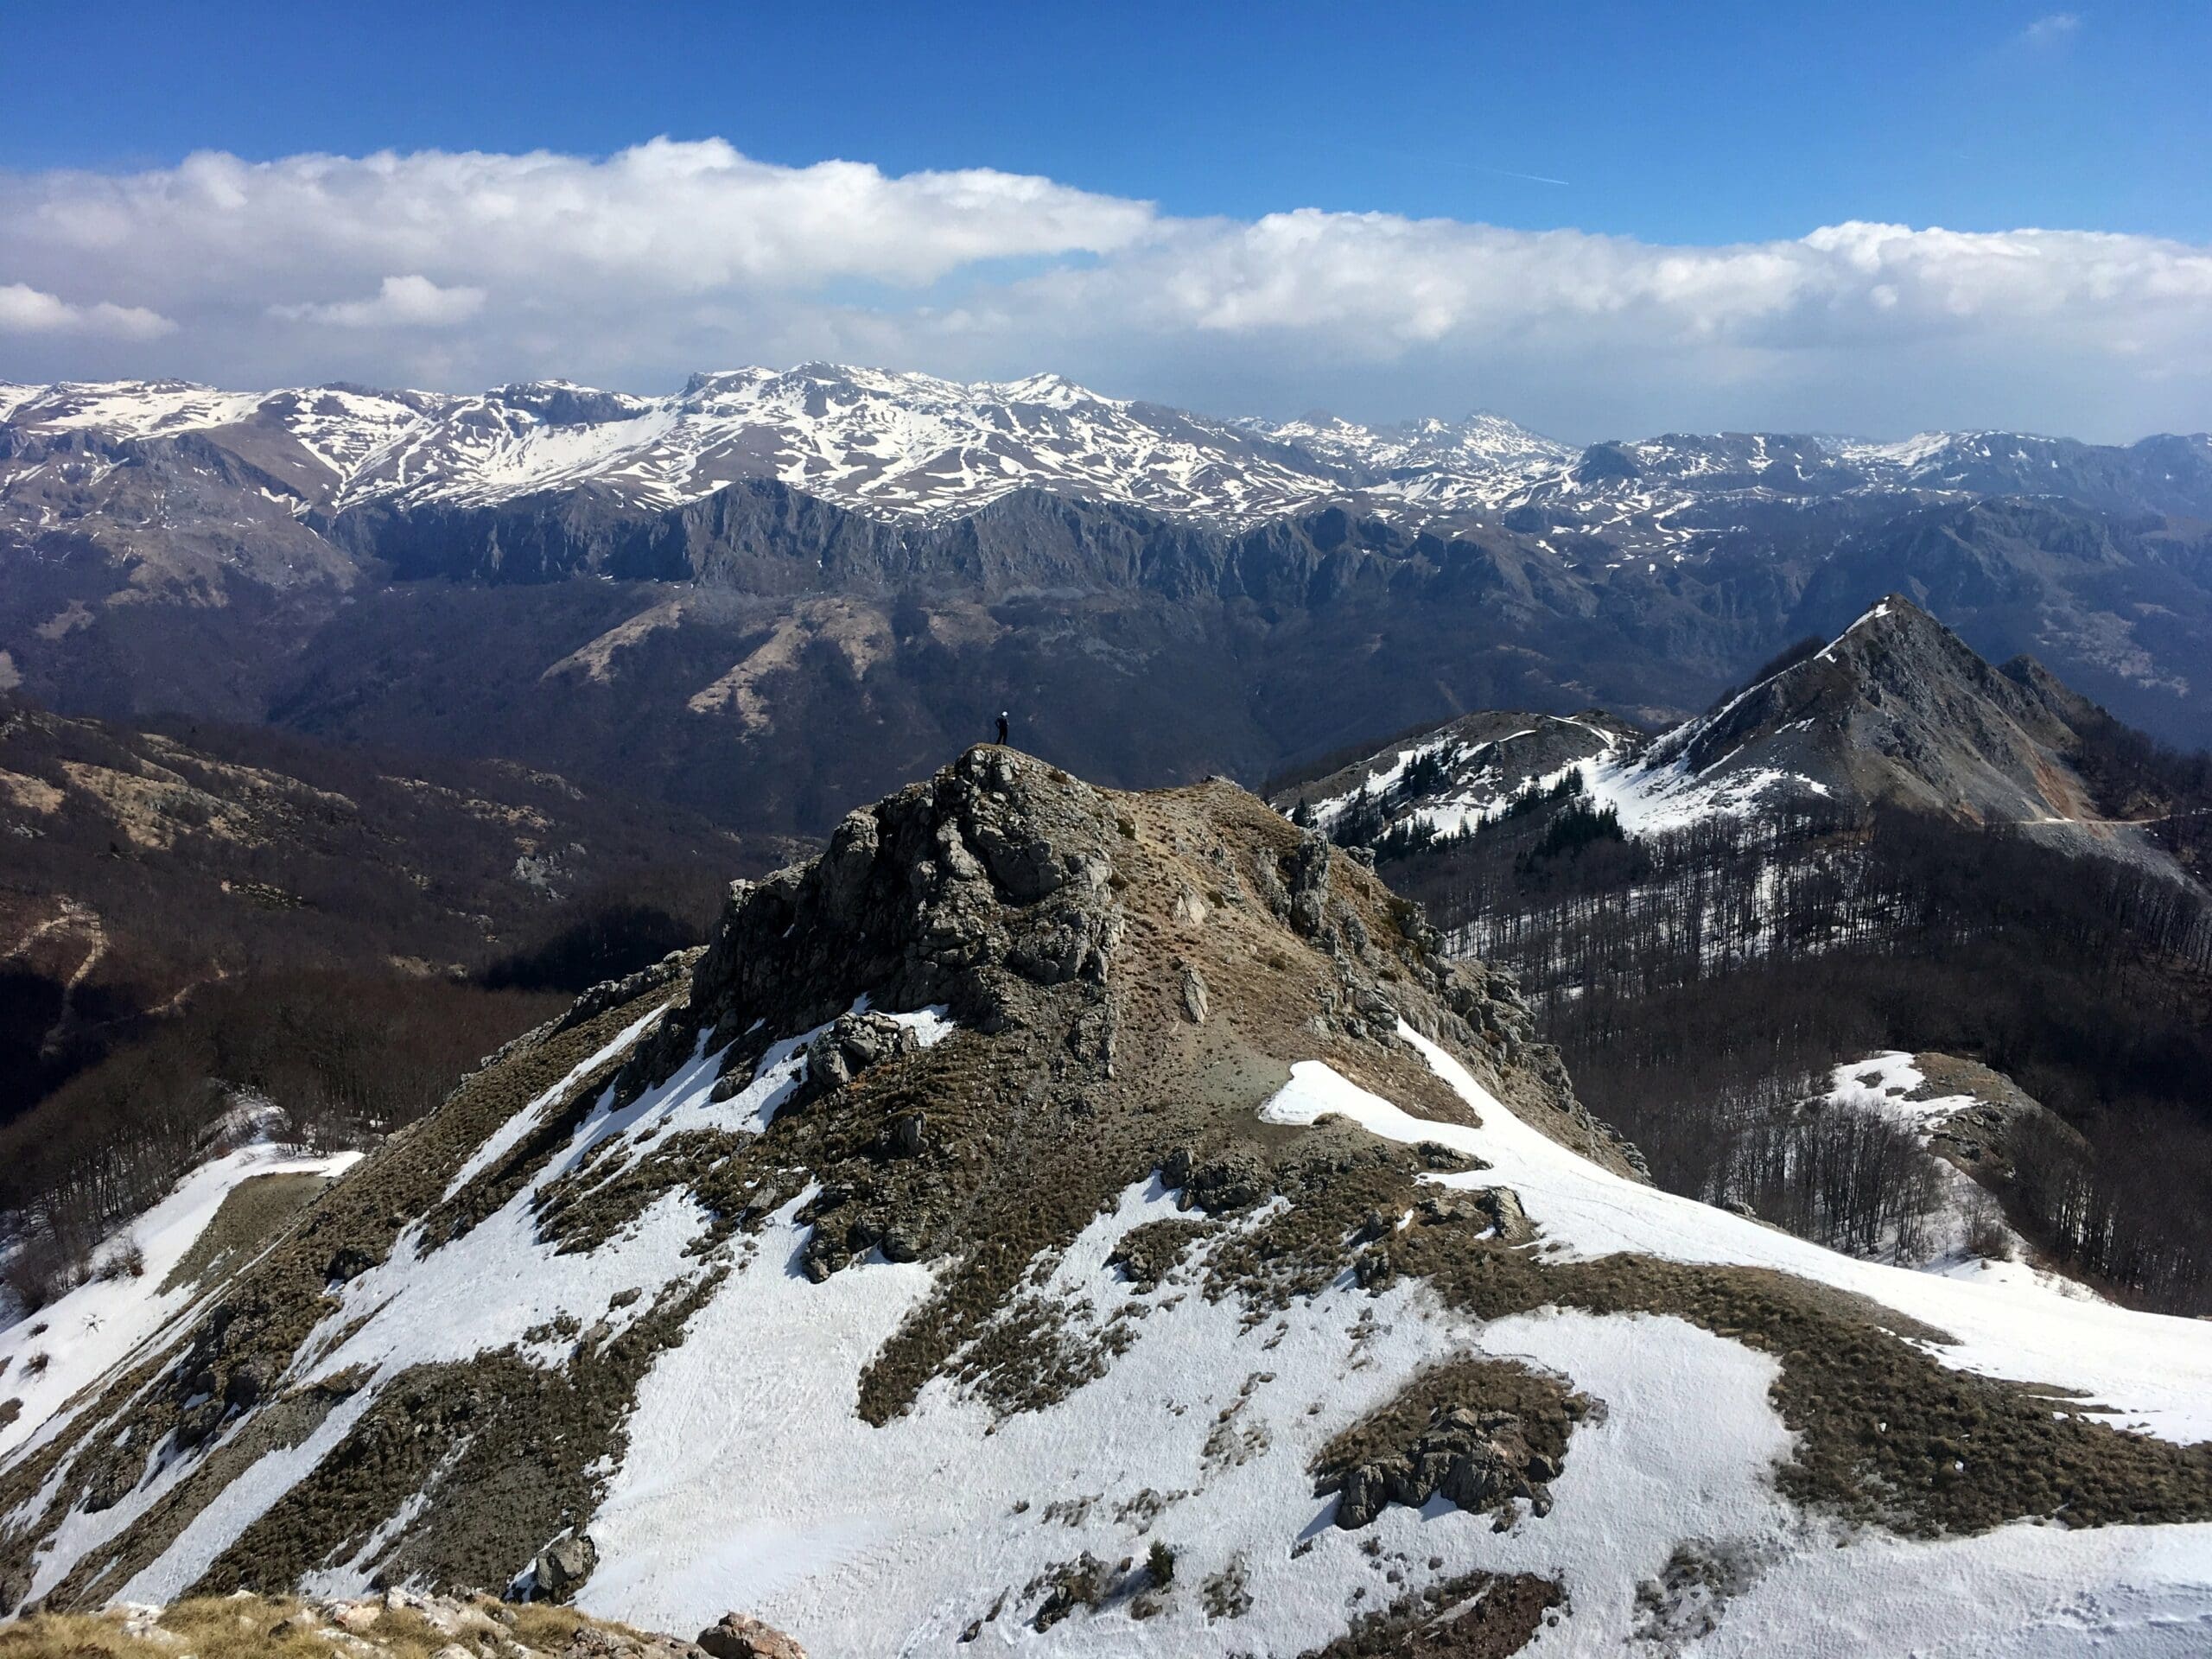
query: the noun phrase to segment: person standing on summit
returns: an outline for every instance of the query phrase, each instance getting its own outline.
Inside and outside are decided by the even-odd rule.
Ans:
[[[1007,711],[1002,710],[997,717],[996,723],[996,743],[1003,747],[1009,743],[1009,716]]]

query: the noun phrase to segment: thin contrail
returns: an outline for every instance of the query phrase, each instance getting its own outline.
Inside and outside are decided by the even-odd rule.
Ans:
[[[1514,179],[1570,188],[1571,181],[1559,178],[1522,172],[1470,162],[1452,163],[1464,168]]]

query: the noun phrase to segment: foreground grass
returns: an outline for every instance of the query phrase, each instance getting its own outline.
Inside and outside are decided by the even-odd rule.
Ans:
[[[639,1631],[550,1604],[506,1605],[487,1597],[421,1597],[404,1594],[360,1600],[315,1601],[244,1594],[188,1599],[163,1607],[124,1606],[93,1613],[33,1613],[0,1627],[0,1659],[480,1659],[483,1656],[589,1655],[598,1659],[643,1659],[690,1647],[670,1637]]]

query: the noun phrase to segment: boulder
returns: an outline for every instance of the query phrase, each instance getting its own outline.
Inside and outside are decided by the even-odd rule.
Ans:
[[[1389,1477],[1387,1471],[1379,1465],[1362,1465],[1346,1472],[1339,1486],[1335,1525],[1343,1529],[1356,1529],[1372,1522],[1389,1499]]]
[[[1181,967],[1180,985],[1182,1004],[1185,1014],[1192,1023],[1202,1024],[1207,1020],[1209,1010],[1209,995],[1206,982],[1195,967],[1185,963]]]
[[[199,1401],[179,1414],[175,1430],[175,1443],[181,1449],[192,1450],[204,1444],[216,1433],[225,1415],[225,1408],[219,1400],[202,1396]]]
[[[377,1258],[365,1250],[353,1246],[346,1246],[334,1252],[324,1268],[326,1280],[333,1283],[345,1283],[377,1265]]]
[[[265,1386],[262,1366],[257,1362],[250,1360],[240,1365],[231,1373],[226,1383],[224,1397],[227,1407],[242,1411],[250,1409],[260,1400]]]
[[[1186,1159],[1187,1178],[1183,1183],[1179,1208],[1198,1208],[1213,1215],[1242,1210],[1259,1202],[1269,1191],[1267,1176],[1256,1158],[1246,1153],[1223,1154],[1190,1166],[1186,1154],[1176,1154]]]
[[[886,1149],[893,1158],[905,1159],[918,1156],[925,1150],[926,1122],[924,1114],[903,1113],[893,1118],[886,1132]]]
[[[80,1491],[82,1505],[87,1513],[100,1513],[113,1508],[135,1490],[144,1466],[143,1456],[134,1453],[127,1447],[111,1447],[92,1465]]]
[[[805,1052],[805,1069],[789,1104],[800,1108],[848,1085],[867,1070],[890,1057],[915,1051],[919,1042],[912,1028],[883,1014],[850,1013],[838,1016],[810,1043]]]
[[[598,1558],[595,1544],[586,1534],[570,1534],[545,1547],[533,1563],[533,1578],[537,1592],[550,1598],[561,1599],[573,1593],[596,1567]]]
[[[714,1659],[806,1659],[805,1650],[796,1640],[751,1616],[732,1611],[700,1632],[696,1643]]]

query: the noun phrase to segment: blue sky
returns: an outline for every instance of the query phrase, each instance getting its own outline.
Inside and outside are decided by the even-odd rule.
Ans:
[[[1853,221],[1999,235],[2032,229],[2108,233],[2201,251],[2212,241],[2212,6],[1770,4],[910,6],[97,5],[13,8],[0,78],[1,201],[0,328],[0,378],[121,372],[127,364],[232,380],[245,373],[429,378],[554,372],[644,385],[731,355],[902,353],[910,365],[966,375],[1058,367],[1126,391],[1235,408],[1328,402],[1378,416],[1468,394],[1587,435],[1654,422],[1916,424],[2033,423],[2113,435],[2188,421],[2212,378],[2195,264],[2141,274],[2139,290],[2189,308],[2132,333],[2117,300],[2096,341],[2078,327],[2090,276],[1986,315],[1980,346],[1926,339],[1930,319],[1961,312],[1954,275],[1916,292],[1869,276],[1897,366],[1941,365],[1956,395],[1904,387],[1885,400],[1846,378],[1867,327],[1821,276],[1821,296],[1669,314],[1641,334],[1514,323],[1481,285],[1402,316],[1343,302],[1343,249],[1406,220],[1582,234],[1581,253],[1514,270],[1569,290],[1617,238],[1651,252],[1784,244]],[[1002,226],[910,270],[830,250],[814,264],[671,291],[686,321],[625,345],[582,320],[615,296],[527,287],[489,257],[365,246],[374,230],[285,221],[299,245],[345,243],[354,264],[275,242],[243,280],[298,265],[249,298],[186,291],[171,267],[200,256],[112,201],[131,228],[107,238],[52,231],[105,188],[78,173],[151,181],[207,149],[251,162],[443,149],[605,160],[658,137],[705,142],[799,176],[835,158],[888,178],[981,168],[1106,202],[1149,204],[1150,229],[1013,235]],[[1331,262],[1297,305],[1252,302],[1259,253],[1242,249],[1235,294],[1208,244],[1205,302],[1163,321],[1163,297],[1187,295],[1202,224],[1249,228],[1296,208],[1323,211]],[[2019,316],[2058,317],[2047,374],[1993,359],[1999,342],[2038,351]],[[1479,247],[1451,243],[1414,262],[1446,289]],[[1581,308],[1617,319],[1649,297],[1643,278]],[[729,228],[784,247],[808,219]],[[1869,269],[1857,251],[1826,256],[1836,269]],[[1040,317],[1040,276],[1059,308]]]
[[[299,151],[436,148],[608,152],[656,135],[725,138],[753,156],[794,164],[846,156],[893,170],[990,166],[1155,201],[1173,213],[1250,215],[1291,205],[1609,231],[1667,241],[1758,240],[1858,217],[1986,231],[2035,225],[2212,238],[2212,5],[2057,9],[2045,3],[1789,5],[1763,4],[923,6],[77,5],[14,8],[0,110],[0,161],[11,167],[140,168],[213,147],[260,160]]]

